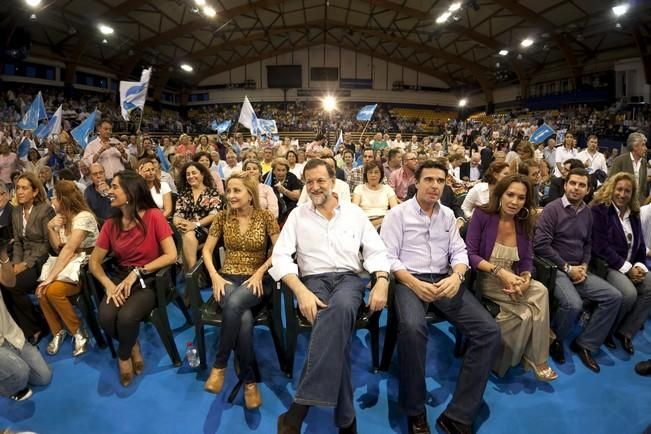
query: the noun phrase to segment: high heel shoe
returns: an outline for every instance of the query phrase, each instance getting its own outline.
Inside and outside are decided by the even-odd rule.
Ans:
[[[132,383],[134,373],[131,360],[121,361],[123,360],[118,359],[118,368],[119,372],[120,382],[123,387],[127,387]],[[123,368],[123,364],[130,367],[130,369]]]
[[[52,339],[49,343],[46,350],[49,355],[54,355],[58,353],[65,339],[67,333],[65,329],[61,329],[58,333],[54,335]]]
[[[80,327],[77,332],[73,336],[73,340],[74,346],[72,355],[75,357],[82,355],[88,351],[89,341],[86,332]]]
[[[541,368],[537,367],[535,363],[523,356],[522,361],[525,371],[533,370],[535,376],[538,381],[549,382],[557,379],[558,375],[551,367]]]
[[[144,360],[140,350],[139,342],[137,342],[132,349],[131,354],[131,358],[133,366],[134,374],[139,375],[144,372]]]

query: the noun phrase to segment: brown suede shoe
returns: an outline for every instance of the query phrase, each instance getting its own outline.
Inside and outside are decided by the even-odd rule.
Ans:
[[[209,378],[205,381],[204,389],[209,392],[217,394],[221,392],[224,383],[225,375],[226,368],[212,368]]]
[[[256,383],[251,383],[249,384],[245,384],[244,389],[244,397],[245,405],[247,409],[255,409],[261,406],[262,403],[261,396],[257,387]]]

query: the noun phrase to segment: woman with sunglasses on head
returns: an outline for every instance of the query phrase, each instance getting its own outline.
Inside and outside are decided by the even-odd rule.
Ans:
[[[613,336],[619,340],[624,350],[630,354],[634,354],[633,338],[646,320],[651,310],[651,274],[645,264],[647,248],[644,241],[640,217],[640,207],[637,190],[637,184],[632,174],[620,172],[608,178],[595,194],[591,204],[593,218],[592,249],[593,255],[604,260],[608,266],[607,280],[623,294],[621,307],[610,336],[604,342],[610,348],[615,348]]]

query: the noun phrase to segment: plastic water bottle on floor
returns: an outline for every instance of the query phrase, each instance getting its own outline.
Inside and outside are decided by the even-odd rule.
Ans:
[[[194,346],[192,342],[187,342],[186,347],[186,358],[188,362],[188,364],[191,368],[195,368],[199,366],[200,365],[200,361],[197,350]]]

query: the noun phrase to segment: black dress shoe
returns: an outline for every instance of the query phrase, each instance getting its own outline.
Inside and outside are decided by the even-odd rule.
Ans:
[[[600,371],[600,367],[596,361],[593,358],[590,351],[577,344],[576,341],[572,341],[570,346],[571,350],[577,354],[584,365],[594,372],[599,373]]]
[[[439,417],[437,420],[437,425],[444,433],[449,434],[471,434],[472,431],[470,426],[461,423],[453,420],[443,413]]]
[[[430,429],[427,420],[426,412],[422,414],[417,416],[412,416],[408,417],[408,430],[409,434],[430,434]]]
[[[610,334],[609,334],[604,341],[604,345],[608,348],[612,349],[616,349],[616,345],[612,335]]]
[[[550,344],[549,353],[550,355],[555,362],[559,364],[565,364],[565,356],[563,346],[561,342],[557,338]]]
[[[647,376],[651,376],[651,359],[649,359],[649,360],[637,363],[635,367],[635,371],[640,375]]]
[[[277,434],[300,434],[300,428],[290,424],[286,421],[287,417],[287,413],[283,413],[278,417],[277,424]]]
[[[632,339],[616,332],[615,336],[620,342],[624,350],[629,354],[633,355],[634,353],[634,347],[632,341]]]
[[[357,434],[356,423],[356,418],[354,418],[351,424],[347,427],[345,427],[339,428],[339,434]]]

